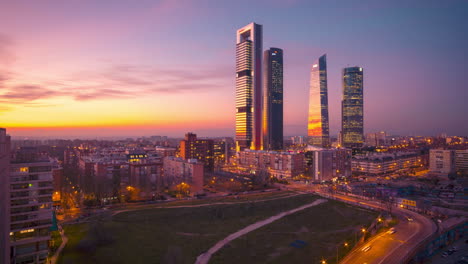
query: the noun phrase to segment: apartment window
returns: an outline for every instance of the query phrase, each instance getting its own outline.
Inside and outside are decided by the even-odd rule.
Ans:
[[[17,255],[21,255],[35,252],[36,251],[36,247],[35,243],[30,243],[32,244],[20,245],[16,246],[16,253]]]
[[[36,167],[31,167],[29,168],[29,172],[47,172],[51,171],[52,167],[50,166],[34,166]]]

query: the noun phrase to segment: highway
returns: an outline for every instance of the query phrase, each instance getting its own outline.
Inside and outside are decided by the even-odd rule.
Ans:
[[[392,234],[385,232],[374,236],[364,243],[359,245],[348,254],[340,263],[345,264],[386,264],[403,263],[411,252],[424,240],[437,231],[437,227],[433,221],[426,217],[402,208],[392,207],[392,214],[399,219],[398,224],[394,227],[396,232]],[[365,200],[350,196],[334,194],[333,197],[362,207],[370,207],[381,210],[386,210],[387,208],[378,202]],[[321,192],[314,187],[314,192],[326,197],[331,194]],[[305,191],[304,185],[300,186],[290,186]],[[408,217],[414,219],[411,221],[406,220]],[[369,250],[362,250],[369,246]],[[308,190],[312,190],[309,186]]]

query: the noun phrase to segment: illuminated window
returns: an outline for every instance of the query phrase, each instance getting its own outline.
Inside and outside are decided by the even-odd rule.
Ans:
[[[36,230],[32,229],[28,229],[26,230],[22,230],[21,229],[20,234],[33,232]]]

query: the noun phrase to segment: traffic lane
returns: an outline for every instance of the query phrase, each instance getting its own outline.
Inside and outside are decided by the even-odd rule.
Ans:
[[[421,242],[436,231],[436,226],[430,219],[411,211],[400,208],[394,208],[393,212],[400,221],[396,226],[396,229],[400,231],[396,237],[401,239],[399,243],[398,240],[394,240],[387,245],[380,245],[380,243],[385,243],[385,239],[381,241],[377,238],[375,242],[379,247],[371,254],[364,254],[372,251],[364,252],[356,250],[347,255],[355,261],[353,262],[348,262],[346,257],[344,263],[375,263],[397,263],[403,261],[411,250],[412,250]],[[363,205],[379,209],[387,209],[382,204],[372,201],[362,201],[356,198],[342,195],[338,195],[334,194],[341,199],[349,201],[361,206]],[[381,247],[386,249],[385,253],[380,252]],[[407,221],[408,216],[414,220],[412,221]],[[369,243],[367,243],[359,248],[361,249]],[[376,257],[380,254],[380,258]]]
[[[386,256],[388,252],[395,248],[396,244],[400,244],[405,243],[395,237],[394,238],[394,234],[389,234],[385,232],[374,237],[359,247],[340,263],[346,264],[361,263],[367,263],[369,264],[374,263],[378,263],[382,261],[384,256]],[[368,246],[371,248],[367,251],[363,250]]]
[[[400,221],[396,226],[397,234],[393,240],[391,239],[387,240],[383,237],[377,237],[374,241],[373,247],[377,246],[376,250],[372,252],[372,248],[367,252],[363,252],[362,249],[370,243],[361,246],[359,250],[352,252],[350,257],[351,261],[346,260],[344,263],[397,263],[403,261],[410,251],[428,236],[432,234],[436,230],[433,222],[425,217],[413,212],[395,207],[394,213]],[[383,209],[382,205],[370,201],[362,202],[354,198],[346,197],[339,197],[343,199],[371,207]],[[413,218],[413,221],[407,221],[408,217]]]
[[[392,234],[385,232],[377,235],[351,253],[342,263],[397,263],[402,256],[395,254],[395,257],[391,257],[396,250],[406,243],[408,239],[420,230],[420,227],[418,223],[400,221],[395,227],[396,232]],[[372,247],[369,251],[365,252],[362,250],[369,245]]]
[[[397,248],[396,250],[385,259],[385,263],[396,263],[404,261],[409,254],[422,242],[436,231],[436,227],[434,223],[429,219],[425,217],[410,211],[402,212],[407,213],[415,220],[408,222],[408,226],[414,229],[414,234],[405,241],[405,245]],[[403,210],[402,208],[398,210]]]
[[[415,246],[422,240],[421,235],[422,237],[422,223],[411,221],[413,222],[404,222],[400,225],[395,228],[396,231],[392,249],[391,249],[383,255],[381,261],[377,262],[378,264],[387,263],[402,263],[406,257]]]

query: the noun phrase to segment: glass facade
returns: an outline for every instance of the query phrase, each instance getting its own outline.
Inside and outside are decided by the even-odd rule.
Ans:
[[[309,144],[322,147],[329,147],[329,126],[328,103],[327,80],[327,74],[326,55],[322,55],[318,60],[314,62],[311,71],[309,103],[308,126]]]
[[[364,139],[363,106],[363,69],[360,67],[350,67],[343,69],[343,86],[342,109],[342,146],[350,148],[358,148],[363,146]]]
[[[271,48],[264,52],[264,85],[263,98],[264,102],[263,115],[263,150],[283,150],[283,50],[276,48]]]
[[[237,31],[236,57],[236,148],[238,151],[246,148],[260,149],[262,140],[261,136],[262,116],[262,80],[261,75],[262,39],[262,26],[254,23],[251,23]]]

